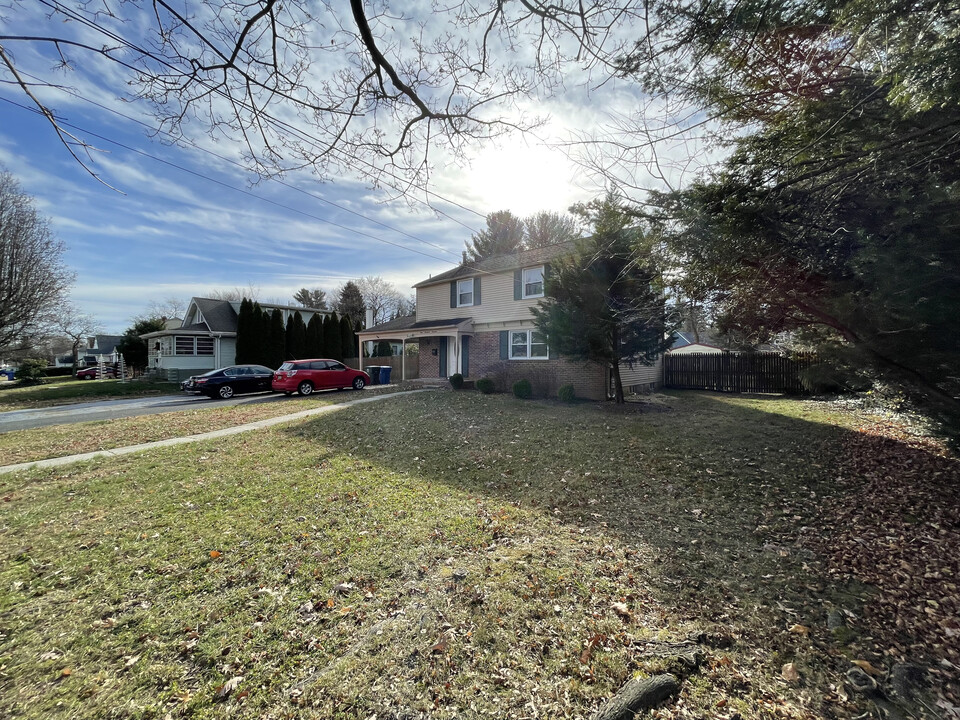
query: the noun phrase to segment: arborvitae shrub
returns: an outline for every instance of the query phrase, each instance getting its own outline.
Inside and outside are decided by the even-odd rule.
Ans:
[[[573,403],[576,398],[575,387],[571,384],[567,384],[560,387],[558,391],[558,396],[560,400],[566,403]]]
[[[449,381],[451,385],[454,390],[458,390],[462,388],[464,381],[463,375],[459,373],[455,373],[449,377]]]
[[[531,397],[532,393],[532,387],[530,382],[526,379],[522,379],[513,384],[513,394],[520,399],[527,399]]]
[[[494,392],[495,388],[494,382],[488,378],[482,378],[476,381],[475,386],[477,390],[484,394],[491,394]]]

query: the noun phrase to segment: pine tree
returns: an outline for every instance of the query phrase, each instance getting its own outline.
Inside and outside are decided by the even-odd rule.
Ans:
[[[298,311],[293,313],[288,332],[290,336],[288,344],[288,352],[292,355],[292,359],[303,359],[307,357],[307,327],[303,320],[301,313]]]
[[[307,325],[306,338],[306,355],[312,358],[321,358],[326,357],[325,348],[323,341],[323,316],[314,312]]]
[[[344,359],[348,358],[352,358],[356,356],[357,348],[357,343],[353,331],[353,325],[350,318],[345,315],[340,318],[339,324],[340,326],[341,350]]]
[[[363,297],[358,285],[353,281],[347,281],[340,290],[339,294],[333,308],[340,314],[349,316],[353,320],[360,323],[362,328],[365,321],[366,307]]]
[[[339,320],[336,313],[332,313],[324,319],[323,329],[325,348],[326,346],[327,357],[336,360],[342,360],[343,355],[341,345]]]
[[[489,214],[486,219],[487,227],[474,235],[466,245],[467,260],[473,262],[492,256],[507,254],[522,249],[524,241],[524,230],[523,221],[506,209]]]
[[[251,354],[251,339],[253,303],[248,298],[243,298],[241,302],[237,320],[237,332],[236,341],[235,362],[239,364],[244,364],[250,362]]]
[[[611,367],[615,384],[616,403],[625,402],[619,366],[624,363],[651,365],[670,343],[662,295],[655,286],[657,276],[650,261],[645,260],[641,233],[629,227],[630,219],[612,192],[602,201],[593,203],[579,210],[593,223],[593,235],[578,242],[578,251],[572,256],[555,262],[545,282],[545,299],[540,306],[532,309],[538,330],[545,336],[551,351],[579,360],[598,362]]]
[[[248,354],[245,363],[260,364],[265,364],[269,356],[269,343],[270,323],[269,316],[260,306],[259,302],[254,302],[249,322],[249,339],[247,348]]]
[[[269,361],[264,364],[273,369],[278,369],[283,362],[285,355],[285,338],[286,334],[283,319],[282,311],[276,307],[272,312],[271,316],[270,333],[270,339],[269,343],[270,351]]]

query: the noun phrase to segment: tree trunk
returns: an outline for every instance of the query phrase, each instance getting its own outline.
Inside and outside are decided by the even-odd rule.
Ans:
[[[614,397],[616,404],[625,404],[625,399],[619,365],[619,359],[615,359],[612,364],[612,377],[614,381],[615,394]]]

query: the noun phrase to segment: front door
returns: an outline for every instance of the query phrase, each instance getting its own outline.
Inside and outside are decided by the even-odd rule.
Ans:
[[[448,345],[446,337],[439,337],[439,342],[438,365],[440,377],[448,377],[450,373],[447,372],[448,364]]]

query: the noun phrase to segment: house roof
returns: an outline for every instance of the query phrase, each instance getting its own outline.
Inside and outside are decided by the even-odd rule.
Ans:
[[[358,333],[358,336],[374,335],[381,336],[394,332],[408,333],[412,331],[431,329],[441,327],[451,327],[459,325],[472,319],[470,318],[458,318],[434,320],[417,322],[415,315],[399,318],[383,323]]]
[[[575,241],[566,241],[552,245],[508,254],[489,257],[476,262],[463,263],[457,267],[416,284],[413,288],[418,288],[449,281],[458,278],[494,273],[541,264],[560,256],[569,254],[575,250],[576,246]]]
[[[115,349],[117,344],[121,341],[123,336],[119,335],[95,335],[97,347],[95,349],[99,355],[112,353]]]
[[[674,350],[696,344],[708,347],[712,347],[721,348],[720,344],[711,336],[707,334],[701,334],[701,339],[697,342],[695,333],[684,331],[674,331],[674,341],[668,350]]]
[[[400,330],[406,330],[412,327],[416,324],[416,315],[410,315],[397,318],[377,325],[362,332],[375,332],[379,333]]]
[[[191,301],[196,303],[202,314],[205,322],[206,328],[213,332],[237,332],[237,314],[229,301],[195,297]],[[188,329],[194,326],[186,326],[180,329]]]

